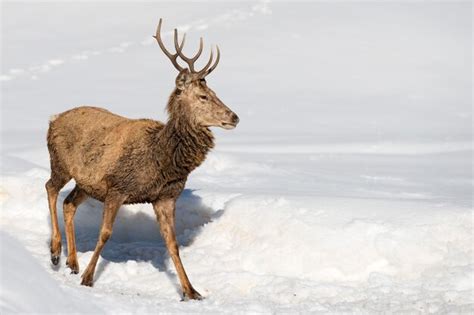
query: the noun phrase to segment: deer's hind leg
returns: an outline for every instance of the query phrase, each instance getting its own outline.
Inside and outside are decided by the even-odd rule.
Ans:
[[[79,271],[79,265],[77,259],[74,225],[74,216],[76,212],[78,206],[88,198],[87,194],[80,188],[76,185],[66,198],[63,204],[63,209],[65,228],[66,240],[67,238],[68,257],[66,263],[69,267],[71,269],[71,273],[77,274]]]
[[[49,208],[50,212],[52,232],[51,236],[50,249],[51,257],[51,261],[55,266],[59,263],[61,251],[61,234],[59,228],[57,213],[57,200],[59,192],[64,186],[71,178],[71,177],[54,171],[53,169],[51,177],[47,182],[45,186],[47,191]]]

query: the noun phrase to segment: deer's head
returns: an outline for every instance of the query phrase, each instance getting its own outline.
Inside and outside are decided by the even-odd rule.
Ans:
[[[186,57],[182,51],[185,40],[185,33],[179,45],[178,40],[178,34],[177,29],[174,29],[174,44],[176,53],[172,54],[166,49],[161,38],[161,29],[162,19],[160,19],[155,37],[161,49],[170,60],[179,73],[176,79],[176,88],[173,94],[176,99],[176,108],[167,108],[171,115],[184,115],[193,122],[201,126],[208,127],[214,126],[221,127],[225,129],[231,129],[235,128],[239,121],[238,116],[232,111],[217,97],[216,93],[207,86],[205,78],[208,75],[216,68],[220,58],[220,51],[216,45],[217,55],[214,64],[212,46],[209,60],[202,70],[196,70],[193,65],[201,55],[203,48],[203,41],[201,37],[199,49],[195,56],[191,58]],[[182,67],[177,61],[178,56],[187,63],[188,67]]]

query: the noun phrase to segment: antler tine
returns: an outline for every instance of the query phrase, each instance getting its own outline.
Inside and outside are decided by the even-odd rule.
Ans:
[[[218,46],[216,45],[217,54],[215,63],[212,66],[207,72],[205,75],[207,76],[209,74],[214,70],[219,62],[220,58],[220,51]]]
[[[155,36],[153,36],[157,41],[160,47],[165,54],[171,61],[175,67],[178,71],[182,71],[184,68],[183,68],[178,64],[177,59],[179,53],[178,53],[182,48],[184,44],[185,37],[183,37],[183,39],[180,45],[178,45],[176,41],[177,41],[176,36],[175,39],[175,46],[178,52],[175,54],[171,54],[165,47],[162,40],[161,35],[161,31],[162,19],[160,18],[158,26],[156,32]]]
[[[201,70],[198,72],[197,72],[200,77],[204,78],[204,77],[208,74],[206,73],[209,68],[209,67],[212,63],[213,59],[213,47],[211,46],[210,56],[209,60],[202,70]]]
[[[176,53],[179,57],[180,55],[180,51],[184,46],[186,35],[186,33],[183,34],[183,37],[181,42],[181,46],[179,45],[178,44],[178,33],[176,27],[174,30],[174,44],[176,51]]]
[[[201,54],[203,49],[203,40],[201,36],[200,40],[199,49],[195,56],[191,58],[186,57],[182,52],[182,48],[185,46],[178,47],[177,41],[178,37],[178,32],[176,28],[174,31],[175,45],[175,47],[177,51],[177,54],[188,64],[190,72],[192,73],[196,73],[196,72],[194,68],[194,64]],[[186,33],[184,33],[183,38],[183,42],[186,35]]]

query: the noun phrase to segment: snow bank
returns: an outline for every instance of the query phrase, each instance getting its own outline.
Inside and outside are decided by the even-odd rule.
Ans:
[[[50,314],[73,313],[80,309],[83,313],[96,313],[101,310],[95,306],[93,301],[86,300],[84,297],[70,290],[65,290],[60,287],[57,281],[52,278],[36,261],[32,255],[24,248],[22,244],[4,232],[0,232],[0,240],[2,256],[2,263],[0,271],[1,276],[0,287],[0,311],[2,314],[17,313],[44,313]]]
[[[473,241],[471,228],[471,212],[454,210],[448,217],[444,211],[415,203],[390,203],[373,201],[308,199],[293,201],[287,198],[260,197],[238,197],[227,203],[223,213],[216,222],[208,224],[193,244],[193,252],[197,246],[206,255],[202,257],[209,266],[218,265],[219,261],[232,269],[284,277],[300,278],[321,282],[344,281],[366,281],[374,272],[399,279],[415,279],[433,266],[454,264],[450,259],[455,256],[458,264],[464,266],[470,263],[470,248]],[[211,253],[219,253],[213,261]]]
[[[472,268],[472,212],[453,210],[448,216],[444,209],[434,209],[427,205],[412,203],[389,203],[379,201],[304,199],[296,200],[272,197],[237,197],[228,203],[218,220],[207,225],[190,248],[183,252],[199,263],[197,272],[204,274],[208,268],[219,271],[223,282],[226,273],[244,274],[246,281],[227,280],[232,287],[227,291],[237,290],[246,297],[265,295],[265,290],[272,291],[272,301],[303,302],[313,298],[312,293],[319,296],[313,300],[318,303],[346,296],[352,310],[362,307],[360,300],[353,300],[355,292],[366,299],[377,287],[391,293],[390,302],[405,303],[404,291],[409,287],[419,295],[413,302],[423,306],[438,310],[449,310],[449,305],[459,303],[468,309],[471,298],[473,277]],[[446,287],[454,291],[455,295],[445,294]],[[376,308],[376,302],[368,300],[368,306]]]

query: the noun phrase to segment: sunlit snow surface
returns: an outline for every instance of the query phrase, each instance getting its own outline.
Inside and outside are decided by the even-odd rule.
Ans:
[[[0,312],[87,313],[225,312],[376,313],[473,313],[472,111],[471,94],[471,3],[312,3],[257,2],[203,3],[171,2],[152,4],[82,2],[62,4],[2,4],[1,139],[0,227],[1,251]],[[177,206],[177,230],[182,260],[193,285],[206,298],[202,301],[181,302],[179,282],[162,240],[150,205],[122,206],[112,235],[99,260],[93,289],[80,286],[80,275],[71,275],[65,264],[66,241],[63,234],[63,254],[59,267],[50,265],[48,244],[50,225],[44,184],[49,177],[49,160],[45,140],[49,116],[81,104],[97,105],[129,117],[148,117],[166,121],[164,107],[177,73],[152,39],[158,18],[164,17],[165,39],[170,46],[173,26],[188,32],[186,51],[196,50],[199,36],[203,36],[206,44],[219,44],[222,54],[220,65],[207,81],[223,101],[240,115],[241,123],[234,131],[215,130],[217,145],[204,164],[191,175]],[[78,254],[81,271],[85,269],[95,247],[101,219],[101,203],[91,200],[80,206],[75,219]],[[62,226],[61,203],[73,186],[71,182],[62,192],[58,201]]]

